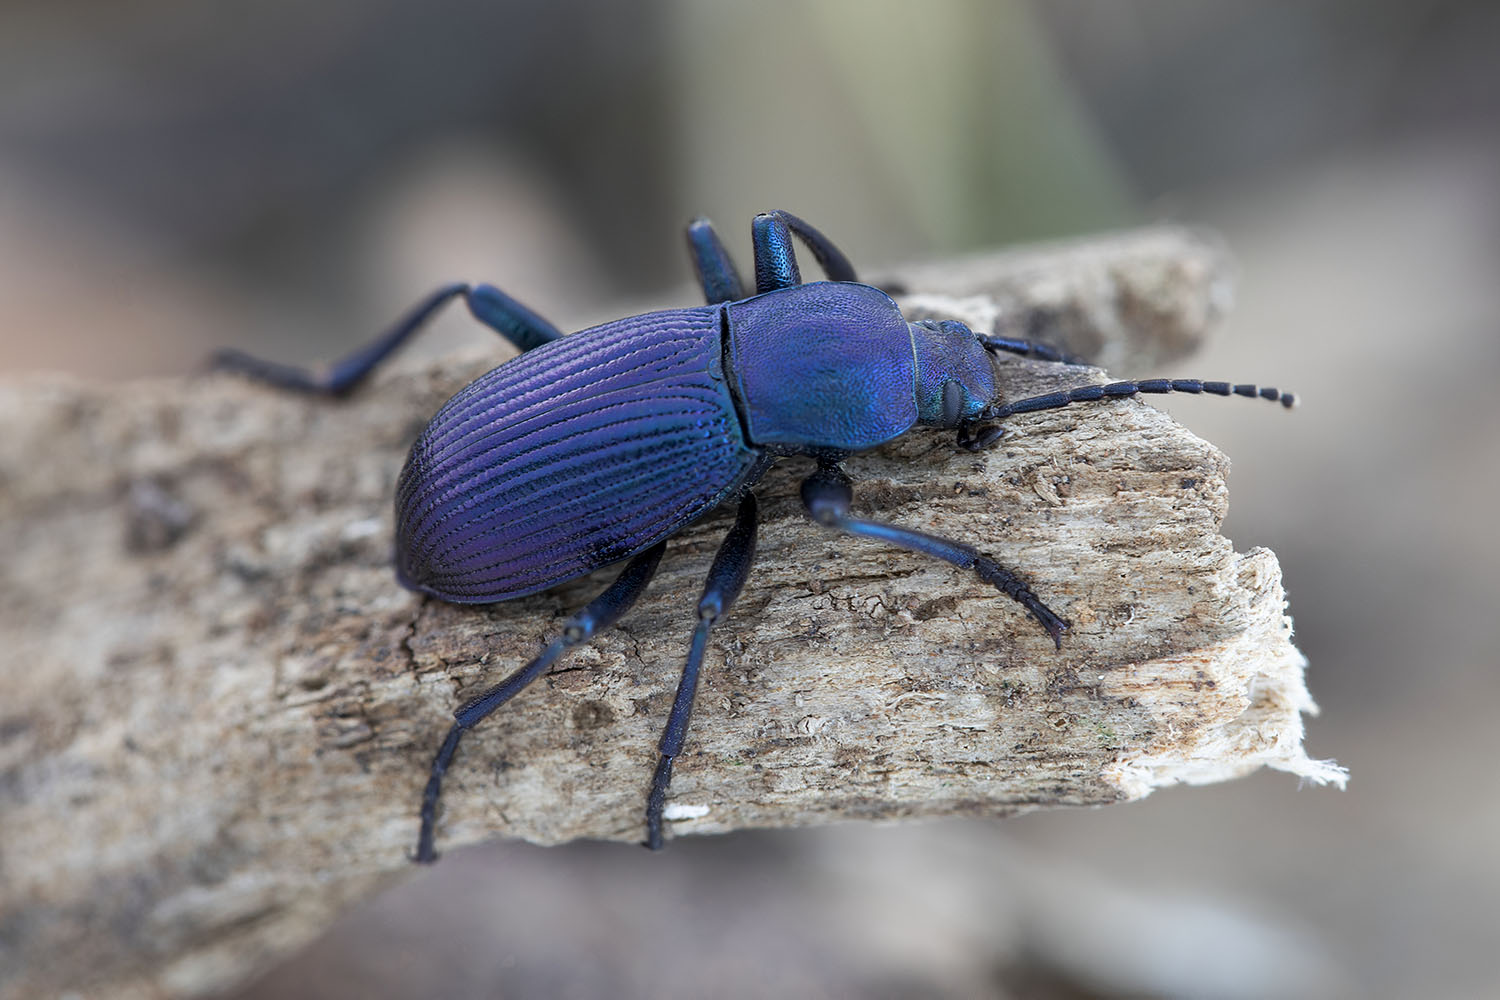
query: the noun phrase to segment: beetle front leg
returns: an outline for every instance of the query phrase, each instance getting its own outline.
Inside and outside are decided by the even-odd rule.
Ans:
[[[959,447],[971,452],[983,451],[997,444],[1005,435],[1005,429],[998,425],[965,424],[959,427],[956,442]]]
[[[232,348],[215,353],[209,365],[214,370],[236,372],[281,388],[320,395],[341,396],[351,391],[420,329],[440,309],[456,296],[463,296],[473,317],[502,335],[522,352],[562,337],[561,331],[537,314],[492,285],[455,283],[431,293],[388,331],[375,340],[320,371],[268,361]]]
[[[1038,620],[1061,650],[1061,633],[1070,626],[1042,602],[1019,577],[967,544],[885,523],[851,517],[852,489],[848,476],[835,465],[824,465],[801,483],[801,495],[809,516],[821,525],[848,533],[882,540],[903,548],[939,558],[963,569],[972,569],[979,577],[1019,603]]]
[[[975,337],[981,345],[991,352],[1004,352],[1025,357],[1074,366],[1085,366],[1090,363],[1080,357],[1063,352],[1048,344],[1033,340],[975,333]]]
[[[754,555],[757,527],[757,506],[753,495],[746,494],[740,505],[735,524],[726,537],[713,561],[698,608],[698,620],[667,724],[659,745],[660,756],[648,797],[646,816],[647,838],[644,846],[656,851],[662,848],[662,816],[675,758],[681,753],[690,721],[700,668],[711,629],[738,597],[746,581]]]
[[[634,557],[612,584],[597,598],[565,623],[560,637],[548,645],[534,660],[479,696],[467,702],[455,712],[455,721],[434,759],[420,810],[421,826],[415,860],[421,864],[436,861],[434,846],[436,811],[443,777],[452,761],[463,733],[473,727],[535,680],[567,649],[586,642],[598,631],[610,626],[635,604],[652,578],[665,548],[662,541]]]

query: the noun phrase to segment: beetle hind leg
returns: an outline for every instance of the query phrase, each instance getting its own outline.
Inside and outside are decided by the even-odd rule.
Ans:
[[[268,361],[234,349],[217,352],[210,361],[211,370],[236,372],[284,389],[329,396],[341,396],[350,392],[417,332],[437,312],[453,298],[462,296],[474,317],[497,332],[523,352],[561,337],[561,331],[539,315],[492,285],[456,283],[439,288],[417,304],[389,330],[370,343],[320,371]]]
[[[824,465],[802,482],[801,492],[804,505],[810,517],[821,525],[851,534],[878,539],[909,550],[936,557],[962,569],[971,569],[982,579],[1024,607],[1044,628],[1060,651],[1062,634],[1070,624],[1052,611],[1019,577],[976,549],[964,543],[880,522],[851,517],[852,490],[848,476],[836,466]]]
[[[467,702],[455,712],[455,721],[434,759],[420,809],[421,828],[414,861],[431,864],[437,857],[434,848],[436,814],[443,776],[451,764],[463,734],[521,691],[538,677],[568,648],[587,642],[596,632],[613,624],[636,603],[654,574],[665,547],[664,541],[634,557],[611,585],[597,598],[565,623],[561,635],[551,643],[532,661],[477,697]]]
[[[698,620],[667,724],[659,745],[659,760],[648,797],[646,815],[647,838],[644,845],[653,850],[663,847],[662,824],[666,795],[676,757],[681,753],[690,721],[700,667],[712,628],[728,611],[743,589],[754,557],[758,517],[755,497],[747,493],[741,502],[735,524],[726,537],[714,559],[698,607]]]

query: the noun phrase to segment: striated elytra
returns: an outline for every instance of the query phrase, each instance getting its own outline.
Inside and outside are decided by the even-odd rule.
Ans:
[[[908,321],[885,292],[860,282],[845,255],[821,233],[791,213],[776,211],[754,218],[755,294],[749,295],[724,244],[708,220],[693,221],[686,235],[707,305],[631,316],[568,335],[492,285],[453,284],[437,290],[380,338],[319,374],[229,351],[216,355],[215,364],[288,389],[337,396],[350,391],[448,301],[462,297],[473,315],[523,352],[465,387],[440,409],[414,444],[399,478],[396,496],[396,572],[402,585],[452,603],[491,603],[531,594],[628,558],[616,581],[569,621],[535,659],[459,709],[433,763],[422,800],[416,861],[432,862],[440,784],[464,733],[538,677],[564,652],[615,622],[644,593],[670,537],[717,508],[735,504],[738,512],[708,574],[645,808],[646,846],[662,846],[662,816],[673,765],[686,740],[699,671],[712,628],[727,613],[744,585],[754,556],[757,514],[752,488],[778,456],[810,455],[818,466],[800,485],[805,512],[819,525],[930,555],[976,574],[1024,607],[1060,646],[1068,623],[1044,604],[1022,579],[966,543],[852,515],[852,484],[840,465],[847,455],[880,446],[920,424],[955,429],[958,446],[975,451],[994,445],[1004,433],[996,421],[1017,414],[1146,393],[1179,392],[1255,396],[1293,406],[1292,395],[1251,385],[1184,379],[1153,379],[1093,385],[1003,402],[993,355],[1002,351],[1069,365],[1076,361],[1043,344],[976,333],[957,322]],[[793,238],[810,250],[830,280],[802,283]]]

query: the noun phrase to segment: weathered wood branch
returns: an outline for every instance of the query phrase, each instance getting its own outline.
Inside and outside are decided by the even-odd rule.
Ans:
[[[58,377],[0,383],[0,617],[6,639],[0,677],[0,997],[96,989],[110,996],[194,995],[232,982],[310,938],[346,905],[407,866],[421,787],[454,706],[532,655],[609,574],[493,608],[457,608],[403,592],[390,574],[390,489],[411,437],[445,398],[497,358],[459,358],[393,373],[345,404],[299,399],[224,376],[101,386]],[[1119,802],[1173,781],[1216,781],[1268,765],[1325,781],[1342,774],[1302,753],[1300,713],[1311,710],[1272,553],[1236,553],[1218,529],[1227,507],[1226,458],[1153,407],[1125,401],[1013,419],[1004,445],[980,456],[954,450],[951,434],[918,434],[849,463],[863,513],[980,542],[1073,623],[1061,652],[1015,605],[966,573],[873,543],[831,537],[802,517],[793,461],[764,480],[759,564],[707,662],[691,737],[672,784],[673,834],[863,818],[1009,813],[1043,806]],[[579,837],[639,840],[647,785],[707,563],[728,521],[719,515],[681,534],[639,608],[468,737],[445,787],[440,848],[506,835],[551,844]],[[1224,261],[1214,245],[1177,230],[1155,230],[969,264],[967,285],[925,268],[903,273],[910,306],[1014,333],[1033,314],[1076,349],[1122,358],[1173,352],[1198,336],[1223,299]],[[1015,360],[1007,365],[1015,394],[1096,378],[1099,373]]]

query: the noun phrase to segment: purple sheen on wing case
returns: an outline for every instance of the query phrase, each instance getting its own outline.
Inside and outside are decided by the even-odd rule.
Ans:
[[[710,511],[739,486],[755,465],[759,454],[746,446],[723,372],[719,307],[704,307],[631,317],[586,330],[538,347],[485,374],[448,401],[414,444],[398,483],[396,502],[398,573],[403,584],[452,602],[494,602],[533,593],[635,554]]]

